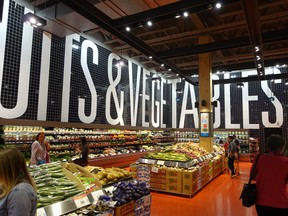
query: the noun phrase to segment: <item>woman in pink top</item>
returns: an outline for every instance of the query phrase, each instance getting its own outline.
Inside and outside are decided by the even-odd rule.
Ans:
[[[256,169],[256,189],[257,193],[256,204],[256,208],[258,216],[288,216],[288,192],[286,189],[288,182],[288,158],[284,157],[283,154],[285,143],[283,139],[280,135],[273,134],[268,138],[267,143],[268,153],[260,155]]]
[[[32,144],[31,149],[31,156],[30,165],[38,165],[46,163],[46,148],[44,142],[45,138],[45,134],[42,132],[41,132],[37,134],[36,139]]]

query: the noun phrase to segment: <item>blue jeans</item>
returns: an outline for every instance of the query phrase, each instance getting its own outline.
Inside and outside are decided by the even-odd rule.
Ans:
[[[231,175],[235,175],[235,171],[234,164],[235,156],[229,156],[228,159],[228,168],[230,169],[231,173]]]

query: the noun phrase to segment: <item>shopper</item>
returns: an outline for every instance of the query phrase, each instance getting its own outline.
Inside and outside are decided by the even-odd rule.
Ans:
[[[35,216],[37,208],[37,201],[36,186],[29,173],[26,165],[25,160],[22,154],[18,149],[14,148],[7,148],[0,151],[0,216]]]
[[[46,163],[50,163],[51,162],[49,153],[50,147],[50,143],[49,142],[45,142],[45,146],[46,150],[45,155],[45,161]]]
[[[88,146],[86,137],[81,137],[81,158],[74,160],[74,164],[75,163],[81,166],[86,166],[88,164],[88,160],[89,148]]]
[[[277,134],[274,134],[269,137],[267,141],[267,145],[268,153],[260,155],[256,167],[255,171],[256,175],[256,189],[257,193],[256,204],[256,209],[258,216],[288,216],[288,192],[286,188],[288,187],[288,159],[282,154],[284,147],[285,142],[281,136]]]
[[[240,144],[239,140],[235,134],[233,136],[233,140],[236,145],[237,149],[236,154],[237,159],[239,160],[240,145]]]
[[[231,178],[232,178],[236,177],[235,172],[234,164],[236,152],[237,152],[237,148],[235,142],[233,140],[233,136],[228,136],[227,140],[229,144],[228,149],[228,167],[230,170],[231,174]]]
[[[46,148],[44,140],[45,140],[45,134],[42,132],[41,132],[37,134],[36,139],[32,144],[31,149],[31,156],[30,165],[40,165],[46,163]]]

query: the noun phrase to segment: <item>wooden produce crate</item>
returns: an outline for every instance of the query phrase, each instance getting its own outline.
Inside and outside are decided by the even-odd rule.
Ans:
[[[91,173],[84,168],[76,164],[72,163],[64,163],[66,164],[61,164],[68,170],[82,183],[85,188],[86,193],[87,192],[90,192],[95,190],[103,188],[102,187],[102,186],[98,179]],[[87,189],[82,182],[81,178],[83,177],[85,178],[89,178],[91,183],[91,187],[87,187]]]
[[[131,216],[133,215],[134,216],[135,202],[134,200],[133,200],[128,203],[117,207],[115,207],[115,212],[114,210],[115,216],[126,216],[131,215]]]

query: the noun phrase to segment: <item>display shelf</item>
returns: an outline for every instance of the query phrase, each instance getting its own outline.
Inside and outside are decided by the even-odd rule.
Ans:
[[[111,190],[107,187],[106,189],[104,188],[100,190],[95,191],[88,194],[84,194],[73,197],[63,201],[52,204],[48,206],[42,207],[37,209],[37,216],[57,216],[69,213],[86,206],[91,205],[95,202],[97,202],[99,196],[104,194],[106,192],[102,190]]]
[[[17,126],[5,126],[5,131],[6,147],[17,147],[23,152],[30,152],[32,143],[33,143],[36,135],[40,132],[44,132],[47,140],[51,146],[49,153],[52,155],[75,155],[76,150],[80,147],[81,143],[80,139],[83,135],[87,138],[87,142],[91,153],[97,153],[101,154],[105,147],[110,148],[119,148],[117,147],[129,148],[134,145],[137,150],[138,148],[145,145],[151,146],[161,143],[173,142],[174,138],[166,131],[153,131],[147,130],[143,131],[103,129],[92,130],[88,129],[78,129],[74,128],[70,129],[60,128],[56,128],[47,130],[41,127]]]
[[[129,167],[130,164],[138,160],[139,158],[144,156],[148,152],[137,152],[135,153],[131,153],[127,154],[117,155],[105,157],[94,158],[90,158],[88,161],[88,165],[93,166],[99,166],[104,168],[111,167]]]
[[[223,153],[224,152],[220,151],[215,153],[214,152],[197,158],[198,159],[192,159],[185,162],[174,161],[164,160],[158,159],[160,160],[155,159],[151,159],[143,157],[138,159],[137,162],[139,163],[155,165],[163,165],[168,167],[172,167],[187,168],[187,169],[192,167],[206,160],[206,159],[210,159],[216,156],[217,155],[222,155]]]

